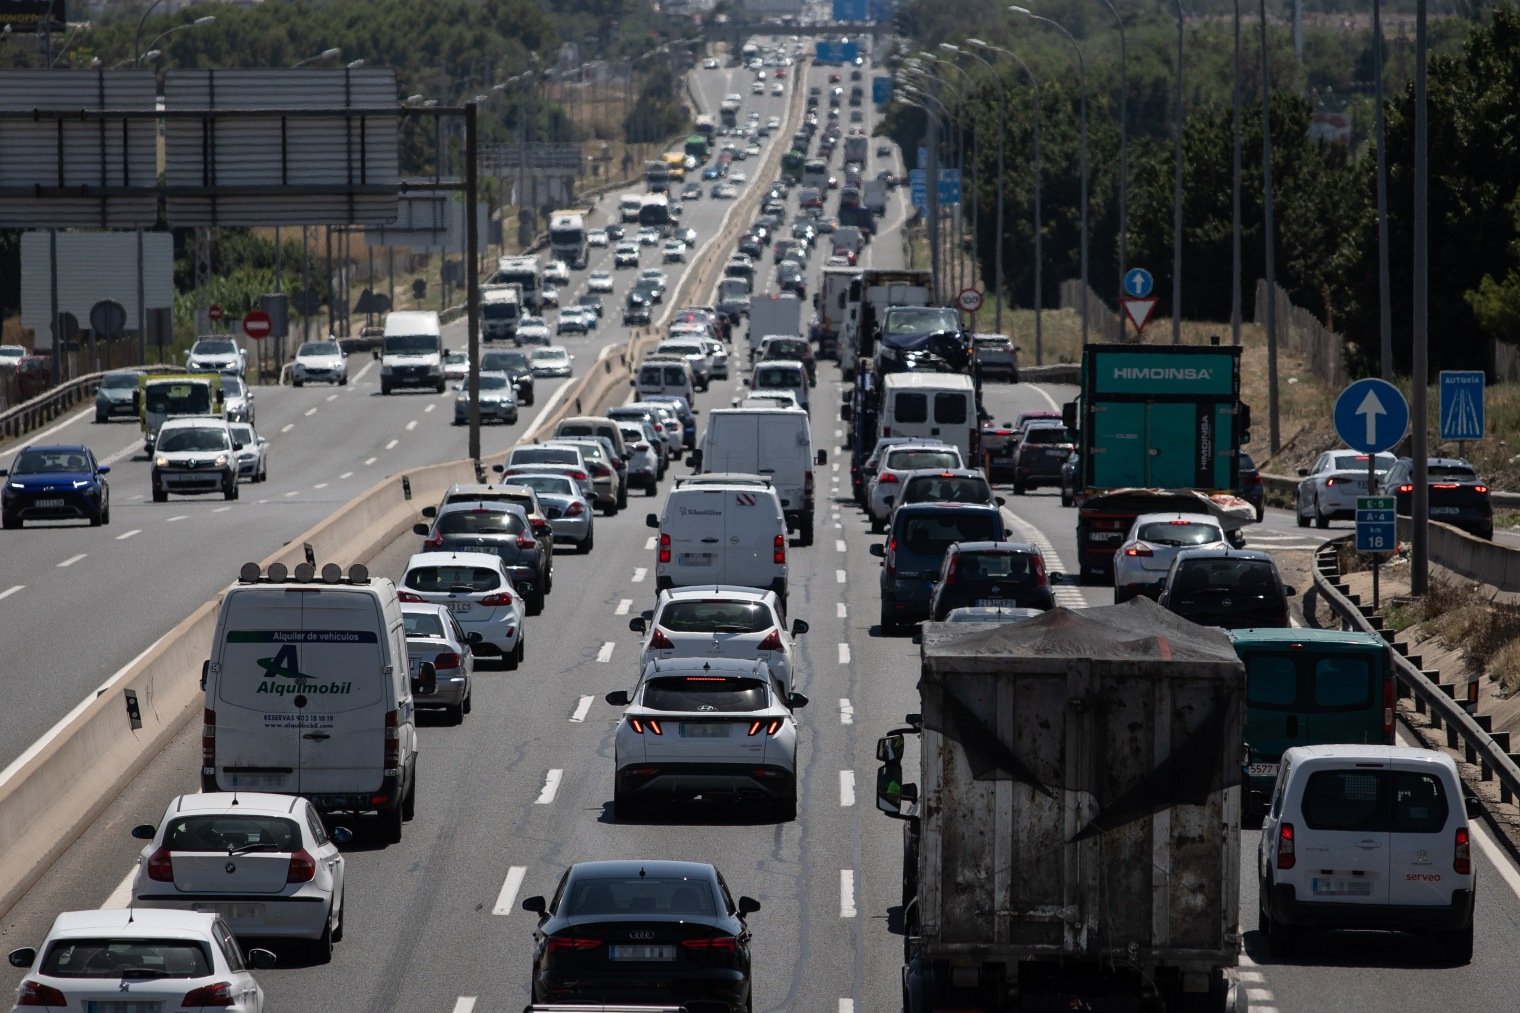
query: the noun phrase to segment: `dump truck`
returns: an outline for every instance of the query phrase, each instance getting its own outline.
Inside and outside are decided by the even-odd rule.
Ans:
[[[905,1013],[1085,1010],[1133,1013],[1184,1010],[1243,1013],[1247,1002],[1237,980],[1244,669],[1223,631],[1193,624],[1140,597],[1121,605],[1079,610],[1057,609],[1017,623],[928,623],[923,628],[919,687],[922,711],[878,741],[877,808],[904,823],[902,926],[906,935],[902,982]],[[909,738],[918,737],[918,782],[905,781]]]

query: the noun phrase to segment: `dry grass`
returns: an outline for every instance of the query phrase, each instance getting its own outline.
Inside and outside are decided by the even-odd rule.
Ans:
[[[1478,585],[1433,574],[1426,595],[1417,599],[1402,599],[1385,611],[1385,622],[1397,630],[1417,627],[1420,637],[1434,638],[1444,646],[1461,652],[1469,674],[1486,674],[1500,683],[1507,696],[1520,687],[1520,617],[1520,605],[1496,602]]]

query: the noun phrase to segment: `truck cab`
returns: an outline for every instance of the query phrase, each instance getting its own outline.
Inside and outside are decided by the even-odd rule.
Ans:
[[[181,375],[144,374],[139,377],[139,421],[144,434],[145,453],[152,454],[160,427],[169,418],[200,416],[224,417],[224,403],[220,373],[207,373]]]

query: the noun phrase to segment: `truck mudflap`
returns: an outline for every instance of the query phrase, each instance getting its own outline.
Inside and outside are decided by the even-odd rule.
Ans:
[[[1144,969],[1068,961],[1024,961],[1011,968],[995,960],[980,963],[910,956],[902,970],[902,1002],[904,1013],[1066,1013],[1073,1010],[1105,1013],[1248,1013],[1248,999],[1232,969],[1218,968],[1189,974],[1170,967]]]

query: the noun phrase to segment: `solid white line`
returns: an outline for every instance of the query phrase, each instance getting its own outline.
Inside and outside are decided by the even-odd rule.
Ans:
[[[854,707],[848,698],[840,698],[839,703],[841,725],[853,725]]]
[[[81,553],[68,558],[57,564],[57,568],[67,568],[84,559],[87,554]]]
[[[854,895],[855,876],[853,870],[843,869],[840,873],[840,918],[854,918],[857,914]]]
[[[547,772],[544,786],[534,804],[547,805],[553,802],[563,776],[563,770],[556,768]]]
[[[307,418],[314,415],[319,411],[318,407],[311,407],[304,414]]]
[[[127,907],[131,899],[132,887],[136,872],[135,866],[117,885],[108,896],[101,906],[102,909],[118,909]]]
[[[839,774],[840,804],[843,807],[850,807],[855,805],[855,773],[851,770],[842,770]]]
[[[189,515],[175,515],[166,519],[165,523],[173,523],[188,518]]]
[[[377,457],[371,457],[366,459],[363,463],[366,467],[374,464],[378,459]]]
[[[93,414],[93,406],[84,409],[42,432],[33,436],[28,440],[28,444],[45,444],[53,434],[86,417]],[[18,447],[6,453],[14,453],[23,448]]]
[[[388,451],[394,449],[399,443],[399,439],[391,439],[386,445],[384,449]]]
[[[470,996],[457,997],[452,1013],[473,1013],[476,1001],[476,997]]]
[[[580,723],[584,722],[594,701],[594,697],[588,695],[579,697],[578,704],[569,719],[572,723]]]
[[[1513,893],[1520,898],[1520,874],[1509,859],[1507,854],[1502,851],[1483,827],[1475,822],[1469,824],[1472,837]]]
[[[294,423],[287,423],[282,427],[280,431],[282,434],[287,433],[294,428]]]
[[[126,540],[142,532],[142,529],[133,529],[116,536],[115,540],[122,541]]]
[[[607,663],[611,660],[615,647],[615,642],[608,641],[604,643],[598,652],[596,658],[597,662],[602,663]]]
[[[1261,1002],[1272,1001],[1273,995],[1271,988],[1247,988],[1246,993],[1253,1009],[1261,1009],[1257,1004]]]
[[[615,609],[614,616],[623,616],[627,615],[633,603],[633,599],[621,599]]]
[[[840,584],[846,583],[848,579],[847,571],[839,568],[836,572],[836,582]]]
[[[509,916],[512,912],[516,895],[520,888],[526,873],[526,867],[513,866],[509,869],[492,911],[494,915]]]
[[[631,579],[631,581],[636,583],[643,582],[647,574],[647,569],[641,567],[635,569]]]
[[[838,643],[838,663],[842,665],[849,664],[851,660],[850,646],[846,643]]]
[[[835,544],[836,551],[843,553],[847,551],[847,546],[845,541],[841,539],[836,539]]]
[[[836,605],[836,617],[842,619],[847,618],[847,606],[842,602],[838,602]]]
[[[410,432],[414,430],[418,423],[416,419],[410,421],[405,425],[405,430]]]
[[[345,480],[349,478],[353,475],[353,471],[349,471],[341,474],[339,477],[340,480]]]
[[[1051,410],[1059,411],[1060,407],[1050,394],[1048,393],[1039,386],[1035,384],[1028,384],[1026,386],[1044,399]]]

